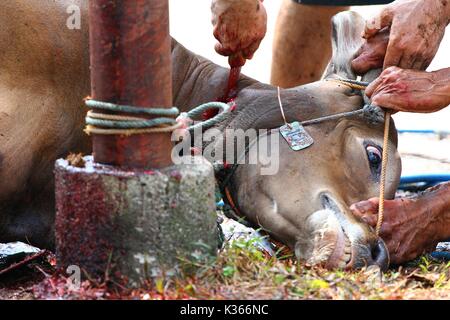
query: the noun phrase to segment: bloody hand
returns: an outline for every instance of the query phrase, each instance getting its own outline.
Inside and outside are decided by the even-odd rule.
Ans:
[[[450,184],[444,184],[428,190],[422,195],[412,198],[403,198],[392,200],[386,200],[385,205],[384,218],[380,235],[387,245],[392,263],[397,264],[412,260],[422,254],[433,250],[438,242],[446,239],[449,235],[450,231],[449,207],[450,199]],[[377,225],[379,201],[378,198],[373,198],[366,201],[360,202],[351,206],[352,213],[373,227]]]
[[[218,42],[215,47],[216,52],[229,58],[229,63],[231,67],[240,67],[244,65],[247,59],[251,59],[259,46],[266,33],[267,27],[267,16],[266,11],[263,5],[263,0],[213,0],[211,9],[212,11],[212,21],[214,28],[214,35]]]
[[[391,67],[383,71],[383,72],[378,78],[367,87],[366,92],[367,96],[371,98],[373,104],[396,111],[417,112],[425,113],[437,111],[449,105],[450,103],[450,68],[434,72],[430,72],[411,70],[406,70],[395,67]]]
[[[353,69],[357,74],[362,75],[373,69],[377,69],[383,67],[384,59],[389,41],[389,30],[385,29],[374,36],[366,40],[362,47],[360,48],[351,64]]]
[[[382,67],[385,69],[392,66],[397,66],[404,69],[410,69],[425,70],[431,62],[437,51],[444,34],[446,27],[450,20],[450,0],[431,1],[429,0],[398,0],[393,3],[384,7],[382,11],[372,19],[367,22],[363,36],[369,43],[372,38],[372,45],[367,47],[359,52],[360,57],[365,55],[365,58],[353,63],[356,73],[363,73],[371,68],[377,68]],[[389,31],[389,37],[384,59],[380,61],[379,57],[380,51],[372,50],[373,42],[384,41],[384,39],[373,39],[381,31]]]

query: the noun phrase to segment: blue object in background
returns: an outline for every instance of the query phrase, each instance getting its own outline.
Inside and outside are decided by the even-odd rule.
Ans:
[[[218,201],[220,202],[216,202],[216,206],[219,208],[223,208],[224,206],[225,205],[223,200]]]
[[[443,182],[450,181],[450,174],[441,173],[439,174],[432,174],[410,175],[401,177],[399,189],[406,191],[422,191],[428,188],[436,185]]]
[[[406,133],[423,134],[439,134],[450,135],[450,131],[442,130],[424,129],[398,129],[397,132],[401,134],[402,133]]]
[[[446,251],[436,251],[432,253],[431,252],[431,256],[435,259],[443,261],[450,261],[450,252]]]

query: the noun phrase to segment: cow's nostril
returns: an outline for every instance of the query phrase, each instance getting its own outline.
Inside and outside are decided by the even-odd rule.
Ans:
[[[371,249],[371,256],[374,263],[375,264],[379,266],[382,270],[386,270],[389,266],[389,254],[385,244],[382,239],[378,239]]]
[[[378,256],[380,255],[381,251],[380,245],[377,243],[378,244],[373,247],[371,252],[372,258],[375,261],[377,261]]]

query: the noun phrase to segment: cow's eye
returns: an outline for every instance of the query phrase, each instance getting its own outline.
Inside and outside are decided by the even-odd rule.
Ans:
[[[374,146],[370,145],[369,144],[366,148],[368,159],[371,169],[374,169],[375,172],[378,173],[381,167],[382,159],[382,153],[380,149]]]

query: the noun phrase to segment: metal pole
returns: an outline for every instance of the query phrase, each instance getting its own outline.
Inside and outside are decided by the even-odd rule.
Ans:
[[[120,104],[133,105],[141,107],[170,107],[172,103],[171,44],[169,32],[169,9],[167,0],[89,0],[90,10],[89,18],[90,26],[91,85],[91,95],[93,99]],[[93,134],[94,162],[122,167],[143,169],[154,168],[163,168],[171,165],[170,152],[172,144],[168,133],[142,134],[129,136]],[[106,112],[102,110],[94,110],[98,112]]]

